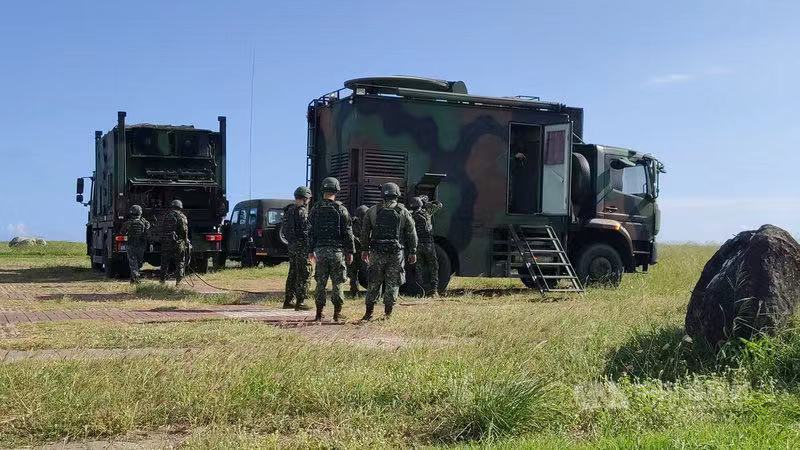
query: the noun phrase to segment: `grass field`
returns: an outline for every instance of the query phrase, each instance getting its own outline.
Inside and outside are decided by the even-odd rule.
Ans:
[[[458,295],[399,307],[390,321],[284,329],[254,322],[218,321],[191,323],[129,324],[84,321],[29,324],[0,331],[0,349],[175,349],[175,353],[134,356],[34,359],[0,363],[0,445],[13,446],[69,441],[111,440],[136,436],[168,436],[168,441],[190,448],[227,447],[384,447],[389,446],[579,448],[790,448],[800,441],[800,403],[796,378],[800,371],[800,337],[791,330],[781,337],[726,347],[718,356],[684,337],[683,320],[689,295],[703,266],[715,249],[709,246],[665,245],[661,262],[647,274],[627,275],[619,289],[590,289],[583,296],[544,299],[510,280],[456,279],[451,286]],[[0,246],[0,281],[28,293],[48,287],[64,295],[17,298],[0,298],[0,309],[94,308],[155,306],[187,308],[205,304],[256,302],[278,307],[285,268],[231,269],[204,277],[213,285],[266,292],[263,296],[240,294],[202,295],[186,290],[174,292],[150,286],[134,290],[124,283],[108,281],[91,272],[79,244],[53,243],[45,249],[14,251]],[[347,301],[344,312],[353,319],[363,313],[363,300]],[[103,301],[81,300],[100,293]]]

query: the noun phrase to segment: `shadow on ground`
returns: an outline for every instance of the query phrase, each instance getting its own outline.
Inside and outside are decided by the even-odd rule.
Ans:
[[[610,353],[605,368],[605,375],[613,379],[617,379],[627,376],[636,379],[658,379],[664,381],[673,381],[694,374],[706,374],[720,370],[722,363],[713,350],[703,342],[695,342],[686,336],[683,328],[672,327],[654,330],[647,332],[634,333],[629,340]]]
[[[51,266],[47,267],[19,268],[6,268],[0,269],[0,283],[28,283],[37,282],[41,283],[64,282],[87,281],[106,281],[107,279],[101,274],[95,272],[88,268],[72,266]]]
[[[62,301],[67,300],[83,302],[108,302],[132,300],[136,298],[136,296],[130,293],[119,292],[115,293],[68,293],[43,295],[35,296],[36,300],[43,301]]]

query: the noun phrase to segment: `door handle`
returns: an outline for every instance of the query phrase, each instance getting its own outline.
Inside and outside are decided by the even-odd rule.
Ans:
[[[604,211],[607,212],[617,212],[618,210],[619,209],[615,206],[606,206],[605,208],[604,206]]]

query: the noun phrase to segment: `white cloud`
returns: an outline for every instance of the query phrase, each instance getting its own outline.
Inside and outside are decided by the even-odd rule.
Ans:
[[[12,223],[6,225],[6,229],[7,233],[10,237],[23,236],[27,236],[29,232],[28,227],[23,223],[18,223],[14,224]]]
[[[651,85],[657,85],[677,83],[686,82],[691,80],[695,78],[693,75],[681,73],[676,73],[672,74],[651,77],[646,84]]]
[[[731,69],[719,66],[714,66],[698,71],[695,73],[675,73],[653,76],[646,81],[644,85],[662,85],[683,83],[699,79],[704,78],[728,75],[734,72]]]

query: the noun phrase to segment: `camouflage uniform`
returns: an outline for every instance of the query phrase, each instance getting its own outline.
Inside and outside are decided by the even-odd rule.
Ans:
[[[415,266],[416,280],[423,289],[426,295],[438,296],[438,261],[436,253],[436,247],[433,237],[433,230],[431,218],[442,208],[441,202],[429,202],[425,197],[419,200],[420,206],[413,208],[411,213],[414,220],[419,243],[417,254],[417,261]]]
[[[331,302],[334,306],[334,320],[339,320],[343,299],[343,289],[342,285],[345,281],[346,273],[345,255],[352,255],[355,251],[351,220],[346,208],[340,203],[333,200],[323,199],[311,209],[309,216],[310,229],[308,248],[312,250],[316,257],[315,277],[316,283],[316,296],[315,300],[317,311],[316,319],[321,321],[322,311],[326,303],[325,290],[329,277],[332,282]]]
[[[350,296],[355,298],[359,291],[359,284],[358,275],[362,265],[361,259],[356,257],[353,261],[347,268],[347,273],[350,283]],[[366,211],[369,209],[363,205],[357,209],[352,221],[353,235],[354,233],[357,253],[362,249],[360,242],[362,225]]]
[[[296,299],[295,309],[302,309],[309,292],[309,280],[312,270],[308,257],[309,252],[308,245],[309,226],[307,206],[299,206],[294,203],[285,207],[283,219],[283,231],[288,243],[289,265],[289,272],[286,282],[284,308],[289,308],[293,299]]]
[[[147,234],[150,228],[150,223],[141,216],[142,212],[141,207],[134,205],[131,209],[131,213],[129,219],[122,225],[121,234],[126,235],[126,249],[130,272],[130,279],[131,283],[140,283],[140,268],[144,261],[144,256],[147,246]]]
[[[174,264],[175,269],[176,285],[181,281],[185,273],[185,264],[186,254],[189,245],[188,232],[188,219],[178,208],[174,207],[164,216],[164,221],[161,238],[161,262],[160,279],[163,284],[166,280],[170,266]]]
[[[363,225],[361,242],[365,249],[369,249],[369,268],[368,272],[369,282],[366,298],[366,310],[364,321],[371,318],[375,303],[382,292],[385,314],[389,316],[397,299],[400,286],[405,282],[404,251],[409,255],[415,255],[417,250],[417,236],[413,219],[407,209],[394,198],[384,200],[381,204],[374,206],[367,212]]]

